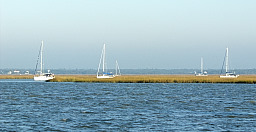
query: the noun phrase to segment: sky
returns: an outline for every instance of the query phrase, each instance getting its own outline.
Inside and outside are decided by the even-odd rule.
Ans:
[[[256,53],[256,16],[255,0],[149,0],[45,0],[0,0],[0,68],[20,68],[31,69],[35,68],[40,45],[42,39],[44,42],[44,65],[46,69],[56,69],[60,68],[71,69],[97,69],[99,62],[102,48],[104,43],[106,44],[106,55],[108,68],[114,68],[117,59],[121,69],[143,69],[147,68],[160,69],[179,69],[200,68],[200,58],[204,57],[204,67],[207,69],[221,69],[226,47],[229,47],[230,69],[239,69],[256,68],[256,63],[255,59]]]

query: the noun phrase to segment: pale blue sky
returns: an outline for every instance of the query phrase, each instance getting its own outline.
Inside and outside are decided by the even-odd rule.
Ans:
[[[44,40],[45,46],[45,69],[62,68],[78,68],[87,69],[91,68],[96,69],[98,65],[103,44],[106,43],[107,49],[107,63],[109,68],[114,68],[115,60],[117,59],[121,68],[163,68],[167,69],[178,68],[200,68],[200,58],[204,56],[205,68],[221,68],[226,46],[230,47],[230,56],[231,68],[256,68],[255,56],[256,42],[256,0],[129,0],[125,1],[117,0],[0,0],[0,68],[35,68],[37,56],[41,41]]]

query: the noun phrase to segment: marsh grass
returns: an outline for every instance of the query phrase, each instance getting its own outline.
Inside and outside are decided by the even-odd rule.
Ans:
[[[256,75],[243,75],[237,78],[231,79],[219,78],[219,76],[217,75],[213,75],[205,77],[197,77],[193,75],[125,75],[116,77],[112,79],[97,79],[95,75],[56,75],[56,78],[50,81],[57,82],[80,82],[99,83],[238,83],[255,84],[256,82]]]
[[[51,80],[51,82],[78,82],[99,83],[237,83],[252,84],[256,84],[256,75],[242,75],[237,78],[231,79],[219,78],[219,75],[210,75],[206,77],[197,77],[193,75],[124,75],[116,77],[112,79],[97,79],[95,75],[55,75],[55,79]],[[33,79],[33,75],[0,75],[0,79]]]

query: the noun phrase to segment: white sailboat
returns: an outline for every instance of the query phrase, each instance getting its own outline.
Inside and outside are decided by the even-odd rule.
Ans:
[[[195,71],[195,76],[208,76],[207,72],[205,71],[203,71],[203,58],[201,56],[201,73],[198,73],[198,75]]]
[[[112,73],[108,73],[105,68],[106,68],[106,63],[105,62],[106,58],[105,53],[106,55],[105,48],[106,46],[105,45],[104,43],[101,56],[98,68],[97,74],[97,78],[102,79],[103,78],[107,79],[108,78],[114,78],[115,77]],[[101,65],[102,62],[102,71],[100,71]]]
[[[44,70],[43,67],[43,42],[42,40],[40,50],[38,58],[38,60],[40,55],[40,70],[38,74],[36,74],[38,62],[37,60],[37,63],[35,71],[34,80],[37,81],[48,81],[55,78],[54,74],[50,73],[50,70],[48,70],[48,73],[44,73],[43,70]]]
[[[228,58],[228,48],[226,48],[225,63],[226,61],[225,66],[226,74],[224,75],[220,75],[220,78],[237,78],[239,75],[234,74],[236,73],[230,72],[229,73],[229,68],[228,61],[229,63]]]
[[[119,66],[117,60],[116,61],[116,72],[115,76],[121,76],[121,74]]]

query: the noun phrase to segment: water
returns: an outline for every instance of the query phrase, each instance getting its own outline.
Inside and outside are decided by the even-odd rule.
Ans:
[[[130,84],[106,83],[53,83],[35,82],[31,80],[0,80],[0,131],[160,131],[252,131],[256,131],[256,85],[234,84],[138,84],[134,83]]]

